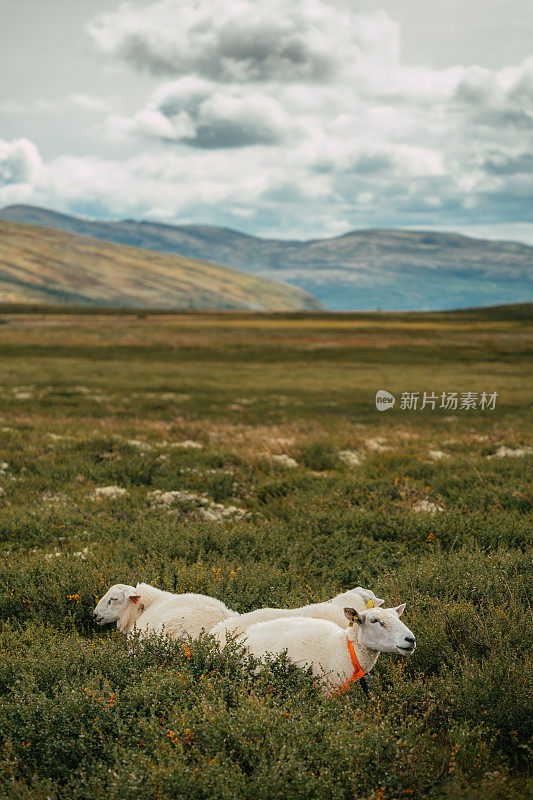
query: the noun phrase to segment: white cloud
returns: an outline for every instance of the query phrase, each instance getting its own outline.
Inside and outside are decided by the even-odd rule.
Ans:
[[[30,184],[37,176],[41,168],[41,158],[35,145],[26,139],[21,139],[11,142],[0,141],[0,187]]]
[[[125,2],[115,11],[101,15],[89,24],[89,32],[98,46],[104,53],[124,59],[134,67],[159,75],[178,76],[195,74],[217,81],[248,82],[269,80],[318,82],[330,80],[348,64],[365,64],[374,58],[381,65],[396,58],[398,47],[398,28],[382,11],[372,15],[356,15],[349,2],[333,3],[322,0],[272,0],[268,3],[258,3],[253,0],[228,0],[222,5],[209,0],[196,0],[195,4],[181,0],[157,0],[140,5]]]
[[[399,26],[382,12],[365,15],[354,10],[352,0],[275,0],[261,5],[254,0],[230,0],[222,5],[211,0],[146,0],[141,3],[126,3],[91,22],[90,32],[97,46],[110,57],[155,76],[161,82],[131,114],[117,113],[115,102],[81,94],[68,96],[70,105],[108,115],[100,128],[104,141],[127,146],[128,158],[62,157],[48,163],[19,188],[44,203],[89,214],[202,221],[240,226],[242,219],[256,232],[307,235],[334,233],[359,225],[396,225],[435,226],[526,224],[530,214],[533,77],[533,59],[497,71],[461,65],[440,69],[402,64]]]
[[[180,142],[203,149],[231,148],[259,144],[273,144],[280,141],[291,129],[291,118],[287,111],[271,96],[265,93],[244,91],[238,86],[225,88],[207,81],[194,78],[185,78],[159,88],[147,107],[130,118],[113,114],[105,126],[112,140],[117,140],[138,137]]]
[[[68,101],[73,106],[91,112],[109,112],[111,108],[111,104],[108,100],[95,96],[82,93],[74,93],[69,96]]]
[[[22,114],[33,114],[36,112],[46,114],[55,114],[69,109],[76,108],[86,111],[101,113],[109,113],[116,102],[92,95],[81,93],[72,93],[67,96],[53,99],[45,98],[40,98],[31,102],[23,103],[16,101],[8,100],[0,103],[0,113],[17,115]]]

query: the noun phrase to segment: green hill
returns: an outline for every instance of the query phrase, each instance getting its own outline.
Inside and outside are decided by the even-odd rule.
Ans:
[[[352,231],[339,237],[304,241],[258,238],[225,228],[203,225],[172,225],[130,220],[103,221],[80,218],[33,206],[16,205],[0,209],[0,219],[42,225],[103,240],[210,261],[262,277],[287,282],[310,293],[331,310],[436,310],[516,303],[533,300],[533,248],[523,243],[477,239],[446,232],[378,229]]]
[[[242,309],[264,311],[321,310],[322,304],[305,291],[282,283],[199,260],[171,254],[151,252],[134,247],[118,245],[43,227],[0,221],[0,302],[46,303],[118,307],[186,309]]]

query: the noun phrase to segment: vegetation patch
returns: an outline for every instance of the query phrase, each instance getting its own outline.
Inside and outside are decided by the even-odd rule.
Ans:
[[[524,316],[496,310],[497,324],[487,311],[447,315],[276,318],[203,316],[153,316],[149,326],[135,315],[74,315],[10,314],[1,329],[0,470],[0,795],[11,800],[175,800],[287,800],[520,800],[527,797],[532,726],[531,508],[530,331]],[[94,625],[91,610],[112,583],[140,581],[171,591],[210,593],[240,613],[262,606],[295,606],[326,599],[357,584],[370,587],[391,606],[407,602],[404,620],[417,636],[417,650],[409,660],[384,654],[379,660],[369,701],[356,684],[341,696],[326,701],[310,675],[280,657],[261,668],[235,644],[221,654],[209,637],[176,643],[155,637],[144,648],[128,648],[121,633]],[[498,391],[496,409],[490,412],[376,411],[376,390]],[[401,336],[411,344],[383,344]]]

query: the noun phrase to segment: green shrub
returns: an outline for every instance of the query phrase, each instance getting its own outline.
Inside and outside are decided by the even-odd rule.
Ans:
[[[0,561],[0,797],[19,800],[354,800],[524,800],[528,791],[531,726],[532,593],[530,457],[489,458],[501,444],[515,448],[531,439],[525,323],[479,321],[456,332],[441,314],[435,324],[410,317],[326,318],[291,320],[223,314],[212,327],[176,317],[136,327],[135,315],[109,325],[95,316],[90,324],[63,321],[59,343],[55,326],[2,325],[0,464]],[[198,592],[216,596],[241,613],[262,606],[288,607],[329,598],[344,589],[367,585],[391,605],[408,602],[404,619],[417,635],[417,650],[410,659],[384,654],[378,659],[370,702],[355,684],[344,695],[325,700],[310,675],[280,657],[261,667],[234,645],[221,654],[210,640],[172,643],[156,638],[130,652],[120,632],[95,626],[91,610],[112,583],[142,581],[176,592]],[[461,412],[454,421],[438,413],[375,412],[373,392],[381,385],[396,393],[411,386],[499,390],[502,401],[490,418]],[[204,519],[194,503],[167,510],[149,500],[152,489],[189,491],[250,512],[244,520],[219,522]],[[94,488],[116,483],[127,491],[121,497],[94,499]],[[294,456],[299,464],[291,469],[272,462],[270,455],[282,451]],[[362,463],[351,468],[337,458],[345,448],[359,451]],[[32,384],[31,400],[16,402],[12,387]],[[164,442],[201,441],[203,449],[172,448]],[[414,510],[421,499],[444,508],[434,514]],[[371,450],[366,442],[379,436],[388,450]],[[451,458],[433,462],[428,454],[442,448]],[[130,444],[133,438],[149,443],[150,449]]]
[[[310,469],[320,471],[331,470],[339,465],[338,455],[335,449],[330,442],[315,441],[302,448],[301,457],[302,463]]]

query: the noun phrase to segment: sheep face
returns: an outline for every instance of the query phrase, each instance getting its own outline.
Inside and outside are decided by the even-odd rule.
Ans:
[[[395,608],[374,608],[361,613],[352,608],[344,608],[345,616],[351,621],[356,623],[358,627],[358,640],[360,644],[372,651],[381,652],[397,653],[404,656],[412,654],[416,647],[415,636],[407,626],[401,622],[400,617],[405,608],[405,603]]]
[[[117,622],[131,604],[138,604],[140,597],[138,590],[133,586],[121,584],[116,584],[110,588],[106,594],[100,599],[93,612],[93,619],[99,625],[103,625],[114,622]]]

